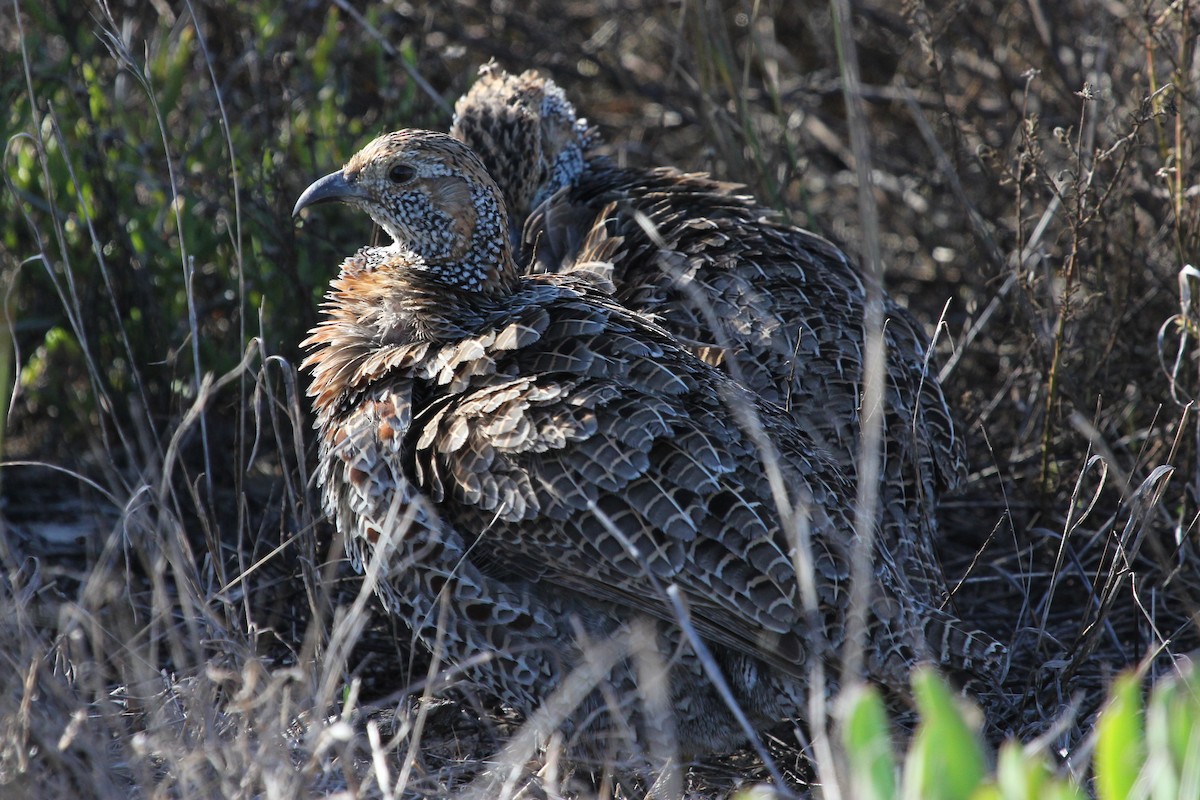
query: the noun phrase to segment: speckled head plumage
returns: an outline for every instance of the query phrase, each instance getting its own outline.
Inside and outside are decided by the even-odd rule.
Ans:
[[[395,241],[392,249],[414,256],[406,260],[410,267],[451,288],[474,293],[492,294],[509,290],[516,278],[507,236],[508,221],[501,193],[477,155],[466,145],[444,134],[420,130],[403,130],[381,135],[352,156],[343,168],[312,183],[298,199],[293,215],[316,203],[339,200],[367,212]]]
[[[585,155],[598,138],[585,119],[580,117],[559,86],[533,70],[514,75],[491,63],[481,68],[479,81],[456,103],[451,135],[465,142],[477,152],[501,188],[518,229],[531,210],[556,191],[572,183],[585,167]]]

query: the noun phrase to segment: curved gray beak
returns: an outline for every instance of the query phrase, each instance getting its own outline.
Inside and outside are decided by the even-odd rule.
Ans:
[[[304,208],[320,203],[338,200],[348,200],[354,198],[365,198],[365,193],[357,186],[347,182],[341,170],[322,177],[311,184],[302,194],[297,201],[293,210],[293,217],[297,217]]]

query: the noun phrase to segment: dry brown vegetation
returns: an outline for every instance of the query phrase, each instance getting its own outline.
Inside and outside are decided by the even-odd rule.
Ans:
[[[1195,162],[1200,120],[1200,12],[1191,0],[985,0],[975,3],[857,2],[854,19],[870,154],[851,148],[830,12],[824,3],[608,0],[433,2],[66,2],[14,0],[0,11],[5,191],[0,197],[0,273],[5,293],[4,394],[15,388],[5,434],[0,574],[0,796],[294,797],[326,792],[440,794],[469,782],[517,722],[461,697],[444,704],[397,701],[441,689],[344,566],[314,503],[303,378],[296,375],[297,345],[339,260],[372,235],[353,215],[330,212],[294,231],[288,213],[299,191],[381,129],[449,126],[449,107],[485,60],[547,72],[606,137],[617,160],[702,170],[745,183],[767,204],[862,256],[856,163],[870,155],[886,284],[937,336],[943,379],[969,438],[974,471],[968,491],[947,501],[944,558],[963,614],[1013,646],[1008,684],[986,695],[990,737],[1039,737],[1068,763],[1087,751],[1090,720],[1114,671],[1139,663],[1157,676],[1200,643],[1198,366],[1200,210]],[[697,796],[725,791],[763,768],[745,754],[692,769],[688,781]],[[774,751],[788,775],[806,773],[797,749],[781,740]]]

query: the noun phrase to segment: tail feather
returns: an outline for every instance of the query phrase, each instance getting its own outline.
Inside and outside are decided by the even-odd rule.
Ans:
[[[1003,682],[1008,670],[1008,648],[989,634],[981,630],[969,628],[966,623],[950,614],[937,610],[928,616],[925,626],[925,638],[936,661],[945,668],[977,677],[997,686]]]

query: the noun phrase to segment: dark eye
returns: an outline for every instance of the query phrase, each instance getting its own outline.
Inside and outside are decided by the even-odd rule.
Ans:
[[[396,164],[391,167],[388,174],[389,180],[395,184],[403,184],[412,180],[415,176],[415,170],[410,166],[403,164]]]

